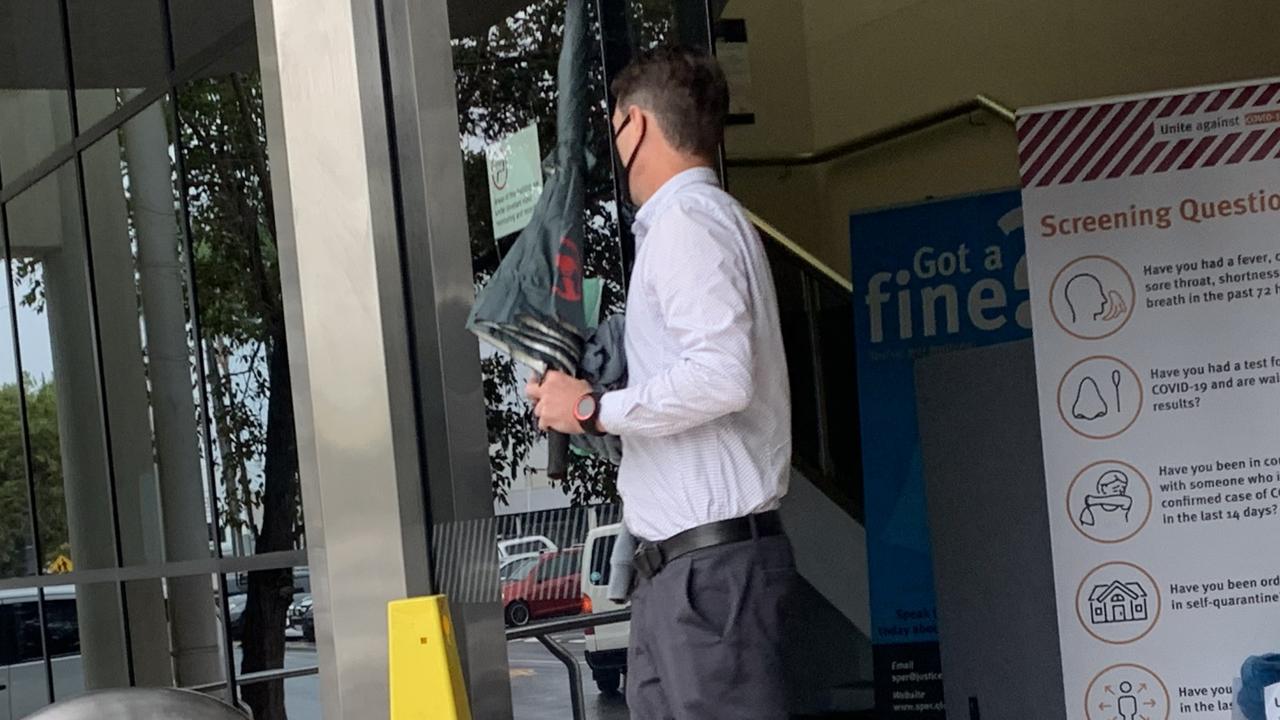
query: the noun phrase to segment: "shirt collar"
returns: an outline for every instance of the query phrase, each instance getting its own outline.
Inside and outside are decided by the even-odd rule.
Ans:
[[[696,167],[681,172],[667,180],[649,200],[642,205],[636,214],[633,226],[633,234],[638,244],[642,241],[652,225],[681,190],[692,185],[701,184],[708,184],[719,186],[718,174],[711,167]]]

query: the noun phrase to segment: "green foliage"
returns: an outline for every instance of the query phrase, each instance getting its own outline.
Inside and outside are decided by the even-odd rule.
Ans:
[[[225,527],[250,531],[256,554],[288,550],[300,546],[303,526],[287,348],[260,76],[235,74],[193,81],[178,96],[180,139],[183,155],[199,321],[222,495],[218,516]],[[244,616],[241,671],[246,673],[282,667],[284,659],[284,626],[294,587],[291,569],[250,572]],[[244,687],[243,697],[259,720],[283,720],[287,717],[282,681]]]
[[[28,376],[25,381],[31,444],[31,463],[35,483],[42,554],[39,560],[41,567],[47,567],[58,555],[70,551],[65,543],[68,534],[57,419],[58,406],[53,383],[37,381]],[[20,390],[17,383],[0,385],[0,577],[14,577],[32,573],[36,569],[28,567],[31,527],[29,521],[29,498],[20,415]]]
[[[563,29],[564,0],[538,0],[484,34],[453,41],[469,227],[477,287],[482,287],[516,237],[494,238],[489,205],[489,188],[484,147],[530,124],[537,123],[539,144],[546,156],[555,145],[556,70]],[[601,316],[623,312],[625,293],[609,144],[610,125],[607,117],[602,63],[598,54],[590,55],[588,91],[596,101],[588,126],[588,175],[586,191],[585,276],[604,279]],[[506,355],[495,355],[482,361],[494,497],[505,504],[512,482],[531,471],[527,463],[531,448],[538,438],[529,406],[521,398],[527,372]],[[597,458],[576,456],[571,463],[570,474],[561,486],[576,505],[616,499],[616,466]],[[632,4],[638,44],[649,45],[667,34],[672,16],[670,1],[653,0]]]

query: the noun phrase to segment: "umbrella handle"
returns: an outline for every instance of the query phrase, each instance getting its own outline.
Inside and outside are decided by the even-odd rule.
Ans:
[[[568,435],[555,431],[548,431],[548,454],[547,473],[549,478],[555,480],[563,480],[567,478],[570,449],[570,440]],[[544,372],[539,378],[539,384],[546,377]]]
[[[567,478],[570,449],[570,440],[568,435],[554,431],[548,431],[548,461],[547,472],[550,479],[561,480]]]

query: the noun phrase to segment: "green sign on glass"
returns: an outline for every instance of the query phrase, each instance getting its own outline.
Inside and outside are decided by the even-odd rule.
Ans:
[[[536,123],[488,146],[486,153],[492,221],[495,238],[500,238],[521,231],[529,222],[543,189],[543,179]]]

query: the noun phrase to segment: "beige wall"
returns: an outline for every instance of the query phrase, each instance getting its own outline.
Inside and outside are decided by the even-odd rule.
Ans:
[[[730,0],[724,16],[747,19],[758,125],[729,129],[728,155],[757,155],[826,147],[984,92],[1014,107],[1234,80],[1280,75],[1280,4],[1270,0],[1058,0]],[[849,272],[848,216],[851,211],[1018,184],[1012,129],[990,116],[977,115],[820,168],[730,170],[730,186],[745,202],[843,274]]]

